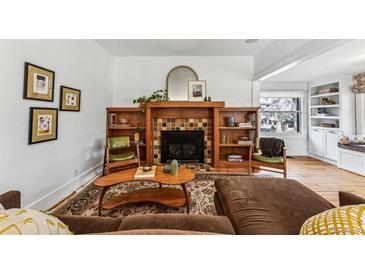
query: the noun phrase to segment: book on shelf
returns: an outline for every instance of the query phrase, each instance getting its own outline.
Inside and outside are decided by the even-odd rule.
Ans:
[[[227,159],[227,161],[232,162],[243,162],[243,159]]]
[[[247,140],[239,140],[238,139],[237,144],[244,145],[253,144],[253,141]]]
[[[241,162],[243,161],[242,157],[243,159],[242,155],[238,154],[228,154],[227,157],[227,161],[236,162]]]
[[[110,128],[120,129],[127,128],[131,127],[131,125],[127,124],[113,124],[115,125],[111,125]]]
[[[155,177],[156,173],[156,166],[152,166],[150,171],[143,171],[143,167],[141,166],[139,167],[138,167],[134,176],[135,179],[142,179],[151,178]]]
[[[253,127],[251,123],[245,122],[240,122],[239,124],[238,122],[238,127],[241,128],[249,128]]]

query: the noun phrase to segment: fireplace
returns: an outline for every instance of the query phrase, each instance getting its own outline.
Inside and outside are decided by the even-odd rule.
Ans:
[[[161,131],[161,163],[165,163],[169,161],[175,159],[181,162],[195,162],[204,163],[204,131],[200,130],[188,131],[189,130],[181,131],[177,130],[169,131],[171,130]]]

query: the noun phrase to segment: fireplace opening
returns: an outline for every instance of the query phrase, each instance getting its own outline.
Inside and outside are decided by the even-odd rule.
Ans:
[[[198,130],[196,131],[161,131],[161,162],[166,163],[171,160],[175,159],[181,162],[195,162],[204,163],[204,130]]]

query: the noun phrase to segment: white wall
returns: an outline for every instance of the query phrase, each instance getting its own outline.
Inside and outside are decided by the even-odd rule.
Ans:
[[[166,77],[169,71],[174,67],[178,65],[186,65],[191,67],[197,72],[199,79],[207,81],[207,94],[215,101],[221,100],[226,102],[226,106],[252,106],[252,89],[253,57],[198,57],[182,56],[160,57],[143,57],[120,57],[114,59],[114,99],[113,101],[115,106],[131,106],[134,98],[144,95],[149,95],[154,91],[160,89],[165,89],[166,83]],[[257,105],[258,101],[253,103]]]
[[[289,97],[295,95],[303,98],[302,121],[302,126],[301,133],[296,134],[276,133],[261,133],[261,136],[270,137],[276,137],[284,140],[285,144],[287,148],[287,152],[289,156],[304,156],[308,154],[307,147],[307,136],[308,132],[307,127],[307,88],[308,84],[304,82],[260,82],[260,93],[265,95],[272,94],[275,96],[285,96],[287,93]]]
[[[70,193],[97,173],[103,158],[103,144],[105,136],[105,107],[112,104],[112,57],[94,41],[88,40],[0,40],[0,90],[1,94],[0,109],[1,128],[0,183],[0,193],[13,189],[21,190],[22,194],[22,205],[37,208],[46,209]],[[51,107],[58,108],[59,102],[60,84],[81,89],[81,112],[59,112],[58,140],[31,145],[27,145],[28,139],[29,107]],[[23,99],[23,88],[24,66],[25,61],[50,69],[55,71],[55,97],[53,103]]]

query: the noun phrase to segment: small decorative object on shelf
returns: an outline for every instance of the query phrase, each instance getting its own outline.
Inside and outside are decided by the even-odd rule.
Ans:
[[[320,104],[323,105],[333,105],[337,103],[335,101],[330,99],[331,98],[323,98],[320,100]]]
[[[175,158],[174,161],[173,159],[170,165],[171,172],[173,175],[177,175],[178,174],[179,164],[178,166],[178,162]]]
[[[340,90],[337,88],[321,88],[318,90],[318,94],[323,94],[337,92]]]
[[[226,134],[224,132],[222,135],[222,144],[227,144]]]
[[[139,142],[139,134],[140,133],[136,132],[134,134],[134,140],[135,142]]]
[[[128,124],[128,120],[124,118],[120,118],[120,125],[125,126],[129,125]]]
[[[229,127],[234,127],[235,125],[235,118],[233,116],[230,116],[226,117],[226,126]]]
[[[116,114],[114,113],[110,113],[110,118],[109,123],[111,127],[115,126],[116,122]]]
[[[252,128],[252,126],[251,122],[240,122],[239,124],[238,122],[238,127],[241,128]]]

